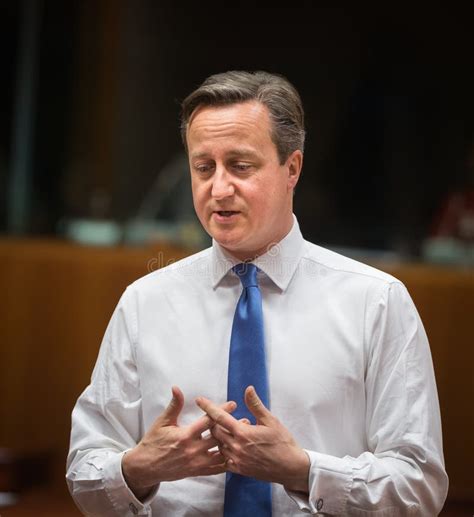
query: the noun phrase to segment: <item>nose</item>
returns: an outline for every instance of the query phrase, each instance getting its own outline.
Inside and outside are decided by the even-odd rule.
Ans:
[[[218,200],[233,196],[235,192],[234,186],[232,182],[232,178],[224,168],[220,168],[215,170],[212,180],[212,187],[211,194],[213,198]]]

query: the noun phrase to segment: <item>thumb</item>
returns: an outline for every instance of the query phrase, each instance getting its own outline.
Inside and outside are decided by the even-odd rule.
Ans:
[[[255,388],[252,386],[248,386],[245,391],[245,401],[246,405],[252,414],[256,417],[257,421],[264,423],[270,419],[268,418],[272,416],[269,410],[265,406],[257,394]]]
[[[184,396],[182,392],[179,387],[173,385],[172,390],[172,398],[168,405],[162,414],[158,417],[157,422],[160,427],[171,425],[177,425],[177,420],[180,413],[184,405]]]

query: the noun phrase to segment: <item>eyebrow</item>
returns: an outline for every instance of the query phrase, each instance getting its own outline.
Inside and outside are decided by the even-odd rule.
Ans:
[[[247,149],[233,149],[227,153],[227,158],[258,158],[259,154],[255,151]],[[191,159],[196,160],[196,159],[209,158],[211,155],[207,152],[201,152],[191,155]]]

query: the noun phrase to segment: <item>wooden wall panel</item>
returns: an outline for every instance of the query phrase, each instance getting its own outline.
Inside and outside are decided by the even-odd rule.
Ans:
[[[56,456],[63,469],[69,436],[71,410],[78,396],[88,383],[106,325],[125,287],[137,278],[147,273],[149,261],[162,257],[160,261],[177,260],[189,253],[166,245],[161,249],[111,249],[91,248],[57,242],[31,241],[0,241],[0,315],[0,445],[21,449],[34,449],[51,450]]]

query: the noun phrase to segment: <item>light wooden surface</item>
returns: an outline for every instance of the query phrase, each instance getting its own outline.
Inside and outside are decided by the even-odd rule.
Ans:
[[[65,459],[68,446],[71,410],[79,394],[87,385],[107,323],[122,292],[129,283],[150,271],[186,255],[187,251],[167,246],[152,248],[91,248],[58,241],[0,239],[0,343],[0,445],[16,448],[50,450],[54,459],[56,483],[63,485]],[[450,497],[474,500],[472,466],[474,462],[474,386],[473,375],[474,353],[473,325],[474,315],[474,275],[472,271],[438,268],[419,265],[393,266],[376,264],[399,278],[407,285],[423,320],[430,340],[438,387],[443,423],[446,465],[450,479]]]

